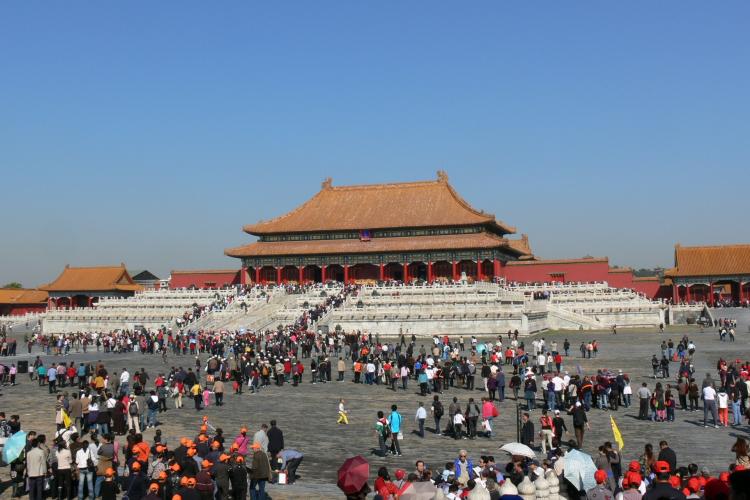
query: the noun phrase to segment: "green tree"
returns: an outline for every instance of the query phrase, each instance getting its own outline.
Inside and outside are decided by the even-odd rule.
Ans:
[[[3,288],[22,289],[23,287],[21,283],[17,282],[11,282],[6,284],[1,288]]]

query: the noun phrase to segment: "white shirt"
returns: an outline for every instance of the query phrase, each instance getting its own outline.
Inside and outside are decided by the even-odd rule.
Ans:
[[[465,421],[465,419],[462,413],[458,412],[453,416],[453,421],[454,425],[462,425]]]
[[[715,400],[716,396],[716,391],[710,386],[708,386],[703,389],[703,396],[704,400],[708,401],[712,401]]]
[[[562,391],[564,383],[563,379],[558,376],[555,376],[552,380],[552,381],[554,385],[554,390],[557,392]]]
[[[721,408],[728,408],[728,396],[725,392],[721,392],[717,394],[718,402],[718,407]]]
[[[130,376],[129,372],[125,371],[123,371],[120,376],[120,384],[129,382]]]
[[[86,471],[87,469],[87,459],[91,458],[96,466],[98,458],[96,453],[92,452],[90,448],[86,449],[79,449],[76,454],[75,461],[79,470]]]
[[[427,417],[427,413],[425,408],[423,407],[419,407],[416,412],[416,414],[415,418],[419,420],[420,419],[426,419]]]

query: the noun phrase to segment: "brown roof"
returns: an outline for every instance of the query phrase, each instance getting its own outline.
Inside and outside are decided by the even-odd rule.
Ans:
[[[459,226],[481,224],[487,224],[504,234],[516,232],[514,228],[496,220],[494,215],[475,210],[451,187],[444,172],[438,172],[438,179],[434,181],[386,184],[343,186],[332,186],[330,178],[325,181],[320,191],[309,200],[290,212],[277,218],[244,226],[243,230],[251,234],[260,235],[266,234],[345,230],[366,230],[409,227]]]
[[[583,257],[585,258],[573,259],[540,260],[532,260],[510,261],[506,264],[515,266],[530,265],[537,265],[560,264],[579,264],[602,263],[608,263],[608,257]]]
[[[665,275],[672,277],[689,276],[714,276],[737,275],[750,275],[750,244],[743,244],[716,246],[701,246],[687,247],[677,244],[675,248],[675,267],[666,271]]]
[[[31,289],[0,288],[0,304],[28,304],[45,303],[48,298],[48,293],[44,291]]]
[[[507,244],[512,248],[521,253],[524,258],[533,258],[533,254],[526,234],[522,234],[520,239],[517,240],[513,239],[507,239]]]
[[[634,282],[643,282],[656,281],[660,281],[660,277],[658,276],[646,276],[640,277],[634,276],[633,279]]]
[[[244,246],[226,249],[225,254],[232,257],[247,257],[301,255],[313,255],[413,251],[470,249],[483,248],[497,248],[501,247],[519,253],[517,249],[509,245],[509,240],[486,232],[468,234],[412,237],[374,238],[369,241],[361,241],[356,239],[306,241],[256,242]]]
[[[138,291],[144,289],[139,285],[135,284],[123,264],[119,266],[84,267],[66,267],[56,280],[46,285],[39,287],[41,290],[63,292],[72,291]]]

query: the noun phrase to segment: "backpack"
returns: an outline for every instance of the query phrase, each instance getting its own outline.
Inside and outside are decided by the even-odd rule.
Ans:
[[[439,418],[443,416],[444,412],[443,404],[439,401],[435,401],[433,404],[434,410],[433,410],[435,417]]]
[[[134,416],[138,415],[138,406],[136,402],[135,401],[131,401],[129,405],[128,411],[129,415]]]

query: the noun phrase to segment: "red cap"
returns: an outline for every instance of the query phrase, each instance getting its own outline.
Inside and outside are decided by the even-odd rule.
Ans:
[[[395,476],[397,480],[402,480],[405,476],[405,471],[402,469],[397,469],[395,472]]]
[[[627,472],[625,476],[628,480],[630,484],[639,485],[641,484],[642,480],[642,478],[640,474],[636,472]]]
[[[606,471],[600,469],[595,472],[594,477],[597,483],[598,484],[600,484],[607,480],[607,475]]]
[[[719,480],[726,484],[728,484],[730,473],[725,471],[725,472],[720,473],[719,478]]]
[[[669,481],[672,486],[676,489],[680,487],[681,481],[680,477],[676,475],[669,477]]]
[[[640,463],[636,460],[634,460],[629,463],[628,470],[634,472],[639,472],[641,471],[641,467]]]
[[[657,461],[655,465],[655,471],[658,473],[669,473],[670,471],[670,466],[668,462],[664,461]]]

